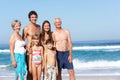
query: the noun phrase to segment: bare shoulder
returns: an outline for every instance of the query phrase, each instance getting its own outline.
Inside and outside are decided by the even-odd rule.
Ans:
[[[9,41],[12,42],[10,41],[15,41],[15,37],[14,32],[10,37]]]
[[[69,30],[65,29],[63,29],[68,35],[70,33]]]
[[[10,37],[10,41],[14,36],[14,34],[13,33]]]
[[[28,31],[29,27],[29,25],[28,25],[24,27],[24,31]]]
[[[56,30],[52,31],[53,34],[57,33],[56,32]]]
[[[54,36],[55,32],[53,31],[52,30],[51,35]]]

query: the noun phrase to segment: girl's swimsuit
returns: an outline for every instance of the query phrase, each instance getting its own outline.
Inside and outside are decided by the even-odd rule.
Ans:
[[[42,61],[41,50],[33,50],[32,58],[32,62],[37,66],[41,64]]]

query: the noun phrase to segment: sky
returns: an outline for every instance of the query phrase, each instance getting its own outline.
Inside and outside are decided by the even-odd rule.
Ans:
[[[42,24],[42,23],[44,20],[48,20],[50,21],[52,30],[55,30],[55,27],[53,22],[54,18],[59,17],[61,18],[62,22],[62,27],[69,30],[71,35],[72,41],[82,41],[101,40],[120,40],[120,0],[10,0],[12,1],[5,0],[1,0],[0,3],[0,44],[8,44],[9,42],[9,38],[13,31],[11,26],[11,22],[16,19],[20,20],[22,25],[21,26],[21,30],[20,34],[22,34],[23,27],[29,24],[28,13],[32,10],[36,11],[38,14],[38,19],[37,24],[43,25]]]

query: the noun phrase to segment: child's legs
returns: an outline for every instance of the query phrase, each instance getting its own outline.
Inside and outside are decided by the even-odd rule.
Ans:
[[[51,72],[51,68],[49,68],[47,69],[48,73],[48,80],[51,80],[52,75]]]
[[[41,79],[42,68],[41,63],[37,68],[37,76],[38,80],[42,80]]]
[[[52,69],[52,80],[56,80],[56,69],[54,69],[56,68]]]
[[[33,80],[37,80],[37,69],[34,63],[32,61],[32,70]]]

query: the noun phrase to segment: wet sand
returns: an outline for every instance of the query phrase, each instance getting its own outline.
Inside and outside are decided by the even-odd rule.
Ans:
[[[120,75],[78,75],[80,76],[76,76],[76,80],[120,80]],[[14,77],[12,76],[0,76],[0,80],[14,80]],[[64,79],[62,80],[69,80],[69,78],[70,77],[66,76],[61,77]],[[25,78],[25,80],[26,80],[26,79]],[[42,79],[41,78],[41,80],[42,80]]]

